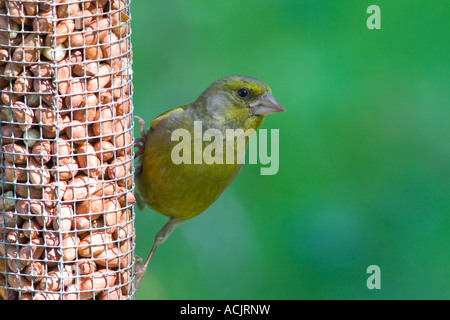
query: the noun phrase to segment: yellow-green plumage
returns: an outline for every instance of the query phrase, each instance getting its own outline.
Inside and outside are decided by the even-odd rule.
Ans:
[[[262,82],[253,78],[241,76],[233,76],[219,80],[209,87],[194,103],[167,111],[152,121],[147,137],[144,154],[141,158],[141,170],[137,170],[137,185],[140,196],[154,210],[166,216],[180,218],[186,220],[198,215],[209,207],[222,193],[241,171],[242,164],[215,164],[173,164],[171,157],[171,151],[178,141],[171,141],[172,132],[176,129],[181,128],[187,129],[193,134],[194,121],[202,121],[204,129],[215,128],[223,131],[224,135],[226,129],[256,129],[263,123],[263,115],[254,115],[250,109],[244,105],[233,95],[236,90],[245,87],[257,98],[266,92],[270,92],[270,88]],[[228,102],[209,111],[211,99],[215,96]],[[193,139],[192,140],[192,155],[194,154]],[[208,144],[203,142],[203,147]]]
[[[227,129],[256,130],[262,123],[265,115],[277,112],[284,111],[280,104],[272,97],[270,88],[263,82],[257,79],[245,76],[230,76],[218,80],[209,86],[194,103],[165,112],[151,122],[150,131],[140,140],[145,142],[143,153],[136,166],[136,180],[137,188],[136,197],[141,208],[145,203],[156,211],[171,218],[157,235],[151,252],[144,265],[139,272],[139,277],[143,276],[149,260],[156,246],[164,241],[176,225],[203,212],[215,201],[237,176],[242,168],[242,164],[235,162],[227,165],[224,157],[223,164],[212,163],[190,164],[175,164],[172,160],[172,150],[180,141],[171,141],[172,133],[177,129],[185,129],[194,137],[194,122],[201,121],[203,132],[209,129],[218,129],[225,140]],[[195,154],[194,145],[194,139],[191,139],[191,157]],[[235,140],[235,154],[239,151]],[[203,142],[204,149],[210,142]],[[244,148],[249,140],[247,136]],[[227,144],[224,139],[223,146]]]
[[[145,164],[142,168],[138,186],[141,196],[145,198],[148,205],[156,211],[167,216],[180,218],[186,220],[198,215],[209,207],[235,178],[242,168],[242,164],[225,164],[209,164],[204,163],[198,164],[186,164],[182,163],[177,165],[172,162],[171,155],[172,149],[179,141],[171,141],[171,134],[175,128],[185,128],[192,132],[194,121],[197,121],[190,110],[196,106],[191,105],[187,107],[174,109],[156,119],[151,125],[145,150],[141,161]],[[248,123],[248,128],[257,129],[262,122],[262,116]],[[194,154],[194,139],[192,139],[192,158]],[[235,149],[237,153],[237,145]]]

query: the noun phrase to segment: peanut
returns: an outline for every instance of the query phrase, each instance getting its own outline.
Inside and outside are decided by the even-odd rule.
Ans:
[[[31,264],[31,259],[37,260],[42,254],[44,250],[43,246],[44,242],[42,238],[38,237],[35,238],[30,240],[29,244],[26,246],[21,247],[21,248],[18,253],[19,258],[23,260],[20,260],[20,270],[21,270],[26,266],[30,264]]]
[[[79,6],[78,3],[72,1],[74,0],[61,0],[59,5],[57,7],[57,16],[61,18],[63,18],[72,17],[76,15],[79,10]],[[70,4],[66,4],[64,3],[69,3]]]
[[[33,20],[33,30],[37,32],[46,33],[51,33],[52,31],[52,12],[50,11],[41,11],[43,10],[39,11],[39,16]]]
[[[66,261],[71,261],[75,259],[77,255],[77,248],[79,241],[78,237],[77,237],[76,233],[71,232],[64,235],[62,241],[63,260]]]
[[[73,31],[75,27],[75,23],[71,20],[63,20],[58,23],[55,30],[57,36],[56,39],[56,45],[59,45],[65,42]]]
[[[20,235],[18,236],[26,237],[29,239],[33,239],[37,237],[39,234],[41,229],[39,225],[35,219],[28,219],[23,223],[21,227],[24,230],[22,230]]]
[[[88,135],[88,128],[86,124],[82,124],[81,122],[77,120],[73,120],[70,125],[69,125],[65,128],[65,132],[68,138],[72,140],[73,140],[74,143],[78,144],[82,144],[86,143],[86,140],[85,140]]]
[[[111,67],[104,63],[99,66],[99,67],[97,75],[91,78],[87,81],[87,85],[86,87],[87,91],[92,92],[94,92],[104,88],[111,82]]]
[[[94,291],[90,294],[96,294],[105,288],[114,286],[118,278],[117,273],[109,269],[103,269],[95,272],[91,275],[80,278],[81,279],[80,284],[80,289],[84,291]]]
[[[18,164],[22,164],[26,163],[27,159],[27,149],[23,146],[16,144],[7,144],[2,147],[4,153],[4,157],[7,162]]]
[[[0,277],[0,298],[2,298],[4,300],[15,300],[17,297],[17,292],[16,292],[12,290],[8,290],[6,289],[7,285],[7,279]]]
[[[64,300],[78,300],[78,296],[77,292],[79,292],[79,289],[77,285],[73,284],[69,285],[65,288],[65,293],[63,294]]]
[[[122,49],[121,44],[118,38],[115,33],[109,33],[111,34],[106,34],[103,39],[102,38],[100,42],[103,44],[101,47],[104,59],[105,58],[116,58],[121,56]]]
[[[112,198],[108,198],[110,199],[105,200],[104,213],[104,220],[106,225],[108,226],[112,226],[117,224],[119,220],[121,215],[121,211],[116,199]]]
[[[52,61],[58,62],[64,59],[68,50],[67,49],[63,43],[58,43],[55,48],[51,47],[48,47],[44,48],[42,52],[44,56],[48,59]]]
[[[129,206],[131,205],[135,203],[136,203],[136,199],[132,192],[127,190],[125,187],[119,187],[119,189],[118,200],[122,208],[123,207]]]
[[[79,166],[76,158],[70,157],[66,157],[68,158],[61,158],[62,161],[60,162],[59,166],[56,166],[52,167],[52,173],[55,179],[58,180],[67,180],[72,179],[77,175]]]
[[[82,122],[91,122],[95,120],[96,112],[96,107],[98,104],[98,99],[96,95],[91,93],[90,93],[86,95],[85,107],[84,108],[80,108],[73,111],[73,119]]]
[[[38,292],[35,296],[34,294],[33,300],[60,300],[61,296],[61,294],[54,292],[56,293],[50,292]]]
[[[31,183],[36,185],[47,184],[50,182],[51,175],[49,170],[48,170],[44,167],[37,161],[33,158],[30,159],[29,168],[31,169],[29,172],[29,179]]]
[[[96,270],[96,265],[94,261],[87,258],[83,258],[78,261],[77,266],[78,274],[83,275],[88,275],[94,273]]]
[[[110,247],[106,249],[108,250],[103,250],[96,256],[96,260],[95,260],[98,265],[111,268],[115,268],[119,267],[121,261],[120,256],[119,249],[116,247]]]
[[[102,140],[97,142],[94,146],[94,150],[96,151],[97,155],[102,162],[106,162],[110,160],[114,157],[114,146],[111,142]]]
[[[7,276],[7,281],[10,288],[15,289],[21,290],[28,291],[32,290],[32,285],[30,281],[25,277],[18,274],[9,273]]]
[[[35,92],[39,94],[43,102],[44,102],[49,105],[53,105],[53,96],[55,95],[56,91],[51,80],[49,79],[47,79],[37,78],[33,80],[33,87]]]
[[[66,96],[64,101],[68,109],[69,108],[77,108],[81,107],[84,102],[84,81],[78,78],[75,78],[68,81],[68,88],[67,93],[68,95]]]
[[[114,287],[114,288],[107,290],[102,291],[98,294],[97,299],[100,300],[121,300],[122,298],[122,292],[120,287]]]
[[[27,107],[24,103],[20,101],[16,101],[14,104],[12,112],[14,117],[19,124],[19,127],[24,131],[27,129],[31,128],[33,121],[34,116],[34,112],[31,108]]]
[[[41,140],[40,136],[40,132],[36,129],[32,129],[25,130],[23,134],[24,141],[27,146],[31,148],[39,141]]]
[[[85,143],[79,146],[78,146],[76,150],[77,154],[77,158],[80,166],[80,170],[81,170],[89,176],[92,177],[97,177],[101,174],[100,161],[97,156],[94,148],[90,143]]]
[[[44,263],[40,261],[34,261],[24,269],[24,272],[26,279],[33,283],[36,283],[41,281],[46,272],[46,268]]]
[[[51,215],[53,214],[52,211],[53,210],[51,206],[47,206],[41,201],[31,200],[30,203],[30,210],[33,215],[35,215],[35,218],[38,223],[41,227],[47,227],[51,224],[52,220]],[[44,237],[47,240],[45,237],[49,237],[49,233],[47,232]]]
[[[31,152],[34,157],[34,159],[40,163],[40,162],[44,163],[48,163],[51,159],[51,145],[50,141],[44,140],[45,141],[40,141],[36,143],[33,147]]]
[[[101,198],[96,196],[92,196],[90,200],[80,201],[82,202],[77,203],[76,207],[76,211],[77,215],[82,215],[86,216],[87,215],[90,219],[91,221],[95,220],[99,217],[101,212],[104,211],[103,201],[105,201]]]
[[[53,214],[55,217],[53,220],[53,229],[63,232],[71,231],[73,222],[74,216],[74,214],[72,205],[64,204],[59,208],[55,207],[53,210]]]
[[[13,193],[12,191],[8,191],[4,194],[0,195],[0,211],[8,211],[13,210],[16,204],[16,201],[13,199],[15,198]],[[5,214],[2,215],[5,216]],[[4,225],[7,226],[9,225]]]
[[[111,234],[107,233],[103,231],[92,232],[92,235],[89,234],[80,241],[78,249],[78,254],[83,257],[95,257],[101,254],[105,251],[105,247],[110,247],[112,239]]]
[[[61,273],[58,269],[49,271],[44,279],[40,283],[40,288],[43,290],[59,291],[62,285],[64,287],[70,284],[73,280],[72,273],[73,271],[71,265],[65,265]]]
[[[9,124],[11,125],[2,125],[0,129],[1,131],[1,136],[0,141],[2,145],[11,143],[14,141],[18,141],[14,138],[20,138],[22,137],[24,132],[20,129],[18,125],[13,125]]]
[[[52,64],[48,63],[42,63],[38,64],[34,64],[29,67],[29,69],[34,76],[37,77],[42,77],[44,78],[53,76],[53,71]]]
[[[12,56],[12,60],[19,63],[30,63],[38,61],[40,56],[42,40],[40,38],[37,34],[32,33],[25,38],[23,42],[23,47],[20,47],[15,50]]]
[[[6,62],[9,58],[9,51],[6,49],[0,48],[0,66],[2,66],[6,64]]]
[[[113,121],[115,110],[112,106],[105,106],[100,108],[97,112],[95,117],[95,121],[92,126],[93,127],[93,131],[96,136],[102,136],[106,140],[110,140],[114,131],[114,119]]]
[[[58,140],[53,143],[52,148],[52,154],[61,157],[66,157],[71,156],[72,153],[71,144],[68,140],[67,136],[63,135]]]
[[[27,93],[31,92],[32,88],[31,72],[27,70],[26,70],[20,74],[19,78],[16,79],[13,86],[13,90],[17,95],[22,96],[26,94]]]
[[[131,173],[129,171],[130,169],[132,160],[130,156],[126,155],[124,156],[120,156],[118,157],[108,166],[107,171],[108,176],[112,179],[120,179],[124,178]]]
[[[124,121],[121,119],[115,121],[115,133],[114,140],[116,148],[118,148],[118,155],[123,156],[127,154],[131,153],[131,148],[132,144],[131,143],[132,138],[130,132],[125,129],[128,128],[128,125],[125,126]]]
[[[4,171],[4,176],[6,179],[6,181],[13,182],[26,182],[28,178],[27,171],[25,165],[15,165],[5,160],[4,163],[5,166]]]
[[[91,195],[95,192],[96,179],[86,176],[82,176],[78,175],[68,183],[67,188],[64,194],[63,199],[67,201],[76,200],[82,200]]]

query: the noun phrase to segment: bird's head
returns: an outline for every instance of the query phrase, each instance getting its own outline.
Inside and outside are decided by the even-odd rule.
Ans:
[[[264,115],[285,111],[281,104],[277,102],[271,93],[271,90],[267,84],[258,79],[246,76],[238,75],[234,75],[219,79],[210,85],[200,96],[195,103],[215,122],[227,123],[228,124],[232,123],[238,126],[248,126],[248,121],[256,121],[262,123]]]

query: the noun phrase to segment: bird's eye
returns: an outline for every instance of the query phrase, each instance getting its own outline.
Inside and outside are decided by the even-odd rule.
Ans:
[[[249,95],[249,91],[246,89],[244,88],[242,88],[238,90],[237,93],[240,96],[238,97],[244,98],[248,96]]]

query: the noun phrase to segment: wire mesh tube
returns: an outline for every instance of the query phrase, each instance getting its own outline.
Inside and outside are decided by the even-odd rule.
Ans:
[[[46,0],[2,1],[0,3],[0,87],[1,101],[0,214],[0,299],[129,299],[134,297],[134,249],[133,174],[132,69],[132,55],[130,37],[129,0]]]

